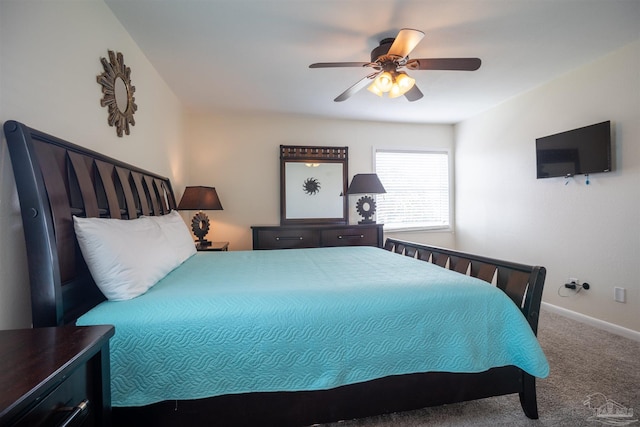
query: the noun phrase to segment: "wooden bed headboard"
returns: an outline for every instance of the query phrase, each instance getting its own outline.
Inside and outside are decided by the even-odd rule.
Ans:
[[[55,326],[73,322],[81,315],[105,299],[95,284],[82,257],[75,235],[72,216],[132,219],[144,215],[164,215],[177,207],[169,179],[108,157],[36,130],[16,121],[6,121],[4,127],[18,192],[28,255],[28,267],[31,287],[32,319],[34,327]]]

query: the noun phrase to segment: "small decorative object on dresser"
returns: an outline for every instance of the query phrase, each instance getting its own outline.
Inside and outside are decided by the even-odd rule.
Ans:
[[[205,210],[223,210],[220,200],[214,187],[194,186],[186,187],[181,200],[177,208],[179,210],[198,210],[199,212],[195,214],[192,220],[192,228],[194,235],[198,238],[197,245],[200,249],[211,245],[211,242],[205,239],[210,227],[209,217],[202,211]]]
[[[0,419],[0,426],[76,425],[99,426],[106,427],[111,425],[111,401],[109,340],[115,333],[112,325],[85,327],[69,326],[0,331]]]
[[[253,249],[284,249],[343,246],[370,246],[383,247],[383,224],[371,224],[369,225],[306,225],[284,226],[252,226],[253,238]]]

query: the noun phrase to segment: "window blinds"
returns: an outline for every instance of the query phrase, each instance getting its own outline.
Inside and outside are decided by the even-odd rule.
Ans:
[[[448,152],[376,150],[375,160],[376,164],[376,171],[387,193],[377,196],[377,223],[385,223],[385,229],[431,228],[446,228],[450,226],[450,216],[449,159]]]

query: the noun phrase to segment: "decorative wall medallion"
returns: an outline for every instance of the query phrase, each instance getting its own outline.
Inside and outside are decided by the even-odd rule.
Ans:
[[[303,184],[303,190],[306,194],[310,195],[314,195],[318,193],[319,192],[321,187],[320,183],[316,178],[310,177],[305,180]]]
[[[111,127],[115,125],[118,137],[122,137],[123,132],[129,136],[130,130],[129,125],[134,126],[135,122],[133,116],[137,108],[134,97],[135,87],[132,86],[130,77],[131,71],[129,67],[125,66],[122,53],[118,52],[117,54],[110,50],[108,50],[109,62],[104,57],[100,59],[104,69],[102,74],[97,76],[97,81],[102,87],[103,97],[100,102],[101,106],[108,106],[108,123]]]

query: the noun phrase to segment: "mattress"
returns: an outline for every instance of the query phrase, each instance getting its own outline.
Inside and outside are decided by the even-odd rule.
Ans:
[[[321,390],[393,375],[432,371],[451,372],[482,372],[494,367],[514,365],[537,377],[547,377],[549,369],[548,363],[529,325],[519,309],[504,293],[490,284],[431,264],[373,247],[344,247],[262,251],[198,252],[141,296],[127,301],[103,302],[77,320],[78,325],[113,324],[116,332],[111,341],[112,406],[141,406],[165,400],[195,399],[226,394],[252,392]]]

